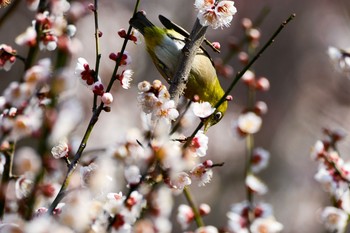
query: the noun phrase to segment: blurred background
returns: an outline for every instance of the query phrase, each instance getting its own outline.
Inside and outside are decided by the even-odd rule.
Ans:
[[[238,0],[234,2],[238,12],[234,17],[230,28],[213,30],[209,29],[207,33],[207,39],[221,43],[221,55],[213,54],[213,57],[224,57],[229,50],[228,42],[232,36],[239,39],[243,37],[241,19],[247,17],[254,20],[265,6],[271,10],[260,26],[262,36],[261,44],[265,43],[280,24],[293,12],[298,16],[287,26],[254,66],[257,75],[267,77],[272,85],[270,91],[258,94],[256,99],[265,101],[268,105],[269,111],[263,118],[263,127],[255,138],[255,145],[271,151],[270,166],[262,172],[260,177],[269,186],[269,191],[265,196],[255,198],[273,204],[276,219],[284,225],[284,232],[325,232],[318,216],[320,209],[330,203],[329,197],[313,178],[317,168],[316,162],[310,160],[309,152],[316,140],[322,138],[322,127],[341,128],[349,133],[350,127],[350,80],[343,75],[335,71],[327,55],[328,46],[343,48],[350,48],[350,0],[283,0]],[[197,203],[208,203],[212,208],[212,213],[204,219],[205,223],[217,226],[225,226],[227,222],[226,214],[229,210],[231,204],[243,201],[246,197],[243,179],[245,160],[245,141],[236,138],[232,132],[232,123],[245,106],[247,97],[246,87],[240,82],[231,93],[234,99],[229,105],[229,111],[218,125],[209,130],[209,144],[208,159],[212,159],[215,163],[226,162],[223,167],[215,169],[213,181],[204,188],[192,187]],[[135,72],[131,90],[124,90],[119,87],[112,89],[115,97],[111,113],[101,115],[87,147],[107,145],[124,136],[128,129],[140,126],[140,110],[136,101],[138,81],[162,79],[146,53],[143,44],[137,46],[129,42],[127,49],[133,57],[132,67]],[[100,1],[99,17],[100,29],[103,33],[101,40],[102,59],[100,73],[103,80],[109,80],[114,64],[108,58],[109,53],[119,51],[122,41],[117,34],[118,29],[128,27],[128,21],[133,10],[134,1],[121,0],[119,1]],[[162,14],[190,31],[196,16],[192,1],[149,0],[141,1],[140,8],[146,11],[149,18],[156,24],[160,25],[157,16]],[[26,49],[15,45],[14,38],[28,27],[33,17],[22,2],[18,9],[0,29],[0,43],[6,43],[17,49],[19,54],[26,55]],[[89,14],[77,23],[77,36],[81,41],[83,49],[72,57],[70,69],[73,74],[77,57],[85,57],[92,65],[95,59],[93,15]],[[91,93],[77,81],[73,88],[84,107],[85,117],[75,134],[80,139],[90,117],[92,98],[87,98]],[[10,72],[0,71],[0,86],[2,90],[13,80],[19,80],[23,70],[22,64],[18,60]],[[350,159],[350,138],[346,138],[340,145],[340,152],[345,159]],[[242,68],[234,57],[232,63],[235,73]],[[221,81],[224,86],[229,84],[230,80],[221,77]],[[186,202],[183,196],[177,196],[178,202]],[[44,52],[43,57],[51,56]]]

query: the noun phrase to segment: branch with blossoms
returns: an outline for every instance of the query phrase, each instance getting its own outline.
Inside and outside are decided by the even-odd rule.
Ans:
[[[321,221],[329,232],[344,232],[348,225],[349,213],[350,210],[348,205],[350,196],[349,184],[350,180],[349,173],[349,162],[345,162],[341,157],[337,147],[338,142],[339,142],[345,138],[345,132],[341,130],[336,130],[324,129],[323,132],[326,138],[316,142],[311,151],[311,158],[319,164],[317,172],[314,177],[321,185],[325,192],[329,193],[331,195],[332,205],[324,208],[323,209],[320,215]]]
[[[9,72],[18,58],[24,61],[24,74],[9,85],[0,98],[1,116],[0,120],[1,144],[0,167],[3,171],[0,198],[0,216],[3,221],[2,227],[9,227],[12,231],[39,232],[51,230],[63,232],[171,232],[174,224],[171,218],[174,205],[174,195],[184,194],[190,206],[183,204],[178,207],[177,220],[184,230],[194,223],[193,232],[219,232],[217,226],[207,226],[202,218],[210,213],[210,206],[204,203],[197,205],[189,187],[194,184],[202,188],[209,184],[214,174],[214,169],[224,165],[204,158],[207,154],[209,138],[201,129],[204,121],[222,104],[239,80],[243,77],[249,88],[266,89],[266,79],[247,82],[248,70],[269,46],[293,16],[280,26],[268,41],[255,55],[250,54],[245,67],[236,76],[219,103],[212,103],[196,101],[186,107],[189,111],[180,115],[178,105],[179,99],[185,89],[194,56],[202,45],[207,27],[218,28],[228,27],[236,11],[233,1],[195,1],[195,7],[198,13],[195,25],[181,51],[175,73],[169,88],[159,80],[141,82],[137,85],[138,93],[137,100],[141,108],[142,128],[127,131],[121,139],[101,150],[85,151],[95,126],[103,112],[110,114],[115,95],[111,88],[119,84],[125,90],[130,89],[134,71],[128,67],[132,59],[126,48],[130,41],[138,44],[138,33],[129,26],[127,30],[121,28],[117,34],[124,40],[120,52],[111,52],[109,56],[114,68],[108,83],[104,83],[100,69],[101,49],[100,39],[103,35],[99,28],[99,1],[85,5],[82,1],[50,0],[27,1],[28,9],[36,12],[34,23],[15,39],[16,45],[28,48],[27,56],[20,55],[9,45],[0,45],[0,68]],[[94,64],[79,56],[73,73],[68,67],[70,57],[79,53],[76,49],[82,45],[74,36],[77,29],[73,24],[93,12],[95,35],[95,59]],[[73,140],[73,131],[82,120],[83,113],[81,105],[69,91],[72,77],[78,79],[90,92],[92,111],[89,122],[78,144]],[[254,143],[248,145],[249,164],[246,178],[250,196],[254,189],[253,184],[257,179],[248,172],[254,170],[252,163],[263,155],[265,151],[257,150],[253,153]],[[239,119],[241,129],[253,122],[264,109],[264,105],[256,103],[253,108],[254,98],[246,111]],[[249,201],[249,215],[263,210],[269,213],[269,207],[264,204],[253,204],[252,197]],[[32,138],[37,146],[17,150],[15,144],[25,138]],[[189,138],[181,131],[190,127],[198,118],[202,121]],[[248,219],[248,230],[255,231],[253,226],[259,227],[257,219]],[[48,52],[57,60],[54,64],[50,58],[37,59]],[[15,212],[19,218],[12,222],[7,217]],[[140,1],[136,0],[132,16],[138,11]],[[229,231],[236,232],[231,226],[232,215],[229,214]],[[252,142],[253,131],[247,130],[248,137]],[[11,187],[16,193],[15,197],[9,195]],[[178,126],[173,127],[173,122],[179,118]],[[218,43],[212,43],[212,47],[219,48]],[[18,176],[11,174],[14,167]]]
[[[323,131],[324,139],[320,140],[317,140],[313,147],[312,147],[310,155],[311,159],[318,163],[317,173],[315,174],[314,179],[321,184],[323,190],[329,194],[331,198],[331,205],[324,207],[320,212],[320,220],[328,232],[345,232],[348,227],[350,211],[349,200],[350,202],[350,178],[349,176],[350,172],[349,167],[350,163],[348,161],[344,161],[338,148],[338,143],[342,141],[346,137],[346,133],[341,129],[334,129],[324,128]],[[332,64],[336,71],[345,76],[349,77],[350,71],[350,53],[345,50],[330,46],[327,51],[329,57]]]

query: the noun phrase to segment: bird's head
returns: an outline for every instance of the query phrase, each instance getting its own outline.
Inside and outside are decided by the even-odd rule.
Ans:
[[[209,118],[204,119],[204,133],[206,133],[209,128],[214,125],[218,123],[223,117],[227,109],[228,103],[227,105],[227,101],[225,101],[214,111],[215,112],[208,117]]]

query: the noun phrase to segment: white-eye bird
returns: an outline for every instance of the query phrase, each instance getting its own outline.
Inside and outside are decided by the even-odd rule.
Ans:
[[[175,73],[180,55],[185,44],[186,37],[173,29],[157,27],[147,19],[143,12],[138,12],[130,20],[130,25],[139,31],[144,37],[147,51],[151,57],[153,62],[158,70],[168,83],[170,83]],[[192,64],[192,65],[184,95],[184,96],[192,101],[197,94],[201,102],[208,102],[213,106],[222,98],[225,93],[220,84],[212,61],[204,49],[199,48]],[[214,113],[204,120],[204,131],[206,132],[210,126],[214,125],[220,121],[224,115],[227,109],[227,101],[224,101],[215,111]],[[162,21],[166,18],[160,16]]]

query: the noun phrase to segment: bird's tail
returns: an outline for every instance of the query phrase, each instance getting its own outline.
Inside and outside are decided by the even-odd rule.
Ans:
[[[154,26],[146,17],[144,13],[144,12],[139,11],[141,12],[138,12],[131,18],[129,22],[131,26],[138,30],[141,34],[144,34],[145,30],[145,28],[149,27],[153,27]]]

